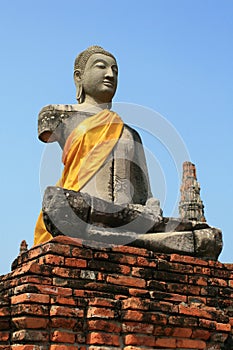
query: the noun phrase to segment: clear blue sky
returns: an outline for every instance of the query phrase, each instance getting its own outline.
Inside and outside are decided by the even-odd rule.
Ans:
[[[32,246],[34,226],[41,206],[41,186],[39,182],[44,153],[46,146],[37,140],[37,114],[44,105],[56,103],[75,103],[75,90],[73,80],[73,61],[78,53],[93,44],[99,44],[116,55],[119,66],[119,87],[114,101],[140,105],[158,112],[170,123],[183,140],[192,161],[196,164],[198,178],[202,189],[201,193],[208,223],[223,230],[224,249],[220,257],[222,262],[233,262],[232,244],[233,190],[232,182],[233,166],[233,139],[232,135],[233,117],[233,2],[229,0],[147,0],[143,1],[119,0],[91,0],[87,1],[73,0],[42,0],[38,1],[24,0],[1,0],[0,5],[0,39],[1,43],[0,68],[1,124],[0,132],[1,148],[1,199],[0,203],[1,223],[0,274],[9,272],[11,263],[18,253],[20,242],[24,239]],[[158,156],[167,186],[167,199],[164,203],[164,214],[170,217],[172,204],[168,202],[179,190],[177,179],[172,177],[158,145],[154,145],[153,151]],[[156,169],[150,169],[154,192],[158,190]],[[150,148],[150,135],[142,131],[143,137]],[[152,134],[159,128],[156,119],[150,130]],[[143,114],[137,125],[143,125]]]

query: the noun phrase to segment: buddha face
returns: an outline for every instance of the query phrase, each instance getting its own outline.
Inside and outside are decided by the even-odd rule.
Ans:
[[[117,87],[117,83],[118,69],[115,59],[109,56],[100,53],[96,53],[91,56],[88,60],[86,64],[85,69],[82,75],[78,72],[76,72],[75,77],[76,82],[81,82],[85,95],[85,100],[89,98],[93,99],[99,103],[107,103],[111,102],[114,95]]]

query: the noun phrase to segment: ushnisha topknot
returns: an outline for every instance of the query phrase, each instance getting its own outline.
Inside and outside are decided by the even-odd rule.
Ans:
[[[111,57],[116,61],[116,58],[109,52],[105,50],[101,47],[96,45],[89,47],[78,55],[75,60],[74,67],[74,71],[79,70],[80,70],[81,73],[83,73],[87,62],[91,55],[100,53]]]

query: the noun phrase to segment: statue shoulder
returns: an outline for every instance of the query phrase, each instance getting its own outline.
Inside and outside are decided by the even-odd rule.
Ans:
[[[140,143],[142,143],[141,137],[140,136],[138,132],[138,131],[126,124],[124,124],[123,134],[122,136],[126,138],[131,137],[129,138],[133,138],[134,141]]]
[[[46,142],[51,142],[56,141],[55,131],[58,127],[63,121],[64,120],[75,114],[79,113],[79,109],[77,104],[49,104],[51,105],[47,105],[40,110],[38,117],[38,136],[41,141]]]

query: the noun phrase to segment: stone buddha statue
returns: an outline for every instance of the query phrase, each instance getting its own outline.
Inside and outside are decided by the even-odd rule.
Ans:
[[[179,253],[208,258],[217,259],[222,247],[222,241],[221,230],[211,227],[204,221],[199,222],[197,218],[188,219],[183,215],[179,218],[163,218],[158,200],[152,197],[143,145],[138,132],[125,124],[117,113],[111,110],[112,100],[117,89],[118,67],[115,57],[109,52],[98,46],[91,46],[77,56],[74,66],[74,78],[78,104],[62,105],[49,105],[43,108],[39,114],[38,127],[39,139],[44,142],[58,142],[63,151],[62,160],[64,164],[62,175],[56,186],[50,186],[45,191],[42,208],[35,229],[34,244],[43,243],[58,235],[65,235],[82,239],[90,244],[91,241],[112,244],[129,244],[164,253]],[[182,209],[194,205],[186,202],[182,204]],[[186,192],[190,191],[189,187],[183,186],[186,191],[181,198],[186,199]]]
[[[118,205],[136,204],[145,205],[149,198],[152,198],[145,156],[141,140],[138,132],[125,124],[117,114],[111,111],[112,100],[117,89],[118,71],[117,61],[113,55],[99,46],[91,46],[76,57],[74,65],[74,80],[76,87],[76,97],[79,104],[65,105],[49,105],[43,108],[39,114],[38,129],[39,139],[44,142],[58,142],[63,151],[63,160],[70,151],[68,149],[73,142],[73,133],[78,132],[84,128],[92,132],[89,138],[94,142],[85,158],[85,166],[80,170],[78,165],[71,164],[67,165],[66,174],[70,172],[69,167],[75,169],[72,175],[72,182],[70,179],[57,183],[60,187],[86,194],[104,201]],[[103,129],[111,125],[107,133],[113,135],[114,140],[107,140],[104,135],[100,144],[95,146],[104,131],[97,129],[100,123]],[[77,157],[77,148],[86,148],[87,134],[85,130],[85,139],[73,152]],[[36,234],[35,244],[48,239],[41,239],[41,234]],[[98,117],[102,113],[113,114],[112,118]],[[97,162],[94,170],[90,171],[94,162]],[[94,152],[99,146],[99,154]],[[112,143],[109,147],[105,146],[108,142]],[[78,157],[83,159],[83,155]]]

